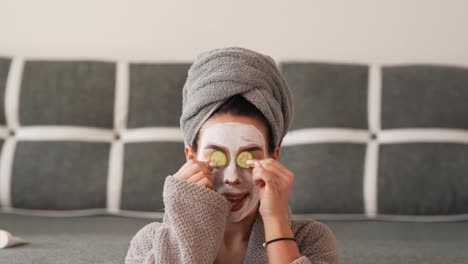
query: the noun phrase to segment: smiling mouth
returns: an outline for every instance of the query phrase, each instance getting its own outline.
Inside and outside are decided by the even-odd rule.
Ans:
[[[232,207],[231,208],[231,212],[237,211],[241,209],[245,203],[245,202],[250,194],[250,192],[246,192],[248,193],[235,194],[231,194],[229,193],[223,194],[227,200],[231,203]]]

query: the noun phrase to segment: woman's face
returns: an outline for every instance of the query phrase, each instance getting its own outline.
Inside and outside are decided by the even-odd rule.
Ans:
[[[267,142],[266,137],[267,133],[267,129],[264,124],[253,118],[223,114],[214,116],[204,123],[200,131],[198,144],[197,159],[203,161],[208,161],[211,153],[214,151],[221,151],[227,156],[227,164],[222,167],[215,167],[213,171],[214,181],[214,190],[225,196],[232,203],[231,211],[228,217],[228,222],[231,223],[239,222],[252,212],[257,206],[259,201],[258,188],[254,183],[252,179],[252,168],[243,168],[236,163],[236,158],[238,154],[244,151],[249,151],[252,155],[254,159],[263,159],[268,157]]]

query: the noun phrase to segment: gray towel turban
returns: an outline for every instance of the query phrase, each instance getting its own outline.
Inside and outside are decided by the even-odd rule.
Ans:
[[[213,112],[232,96],[239,94],[258,108],[268,120],[272,130],[275,145],[281,145],[282,140],[291,126],[293,115],[293,101],[291,91],[284,77],[276,65],[275,61],[270,57],[248,49],[237,47],[230,47],[211,50],[200,54],[189,69],[187,79],[183,88],[183,97],[182,114],[180,118],[180,124],[186,145],[191,145],[198,131]]]

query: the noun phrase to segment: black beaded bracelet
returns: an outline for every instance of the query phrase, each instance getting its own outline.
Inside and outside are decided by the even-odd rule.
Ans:
[[[296,241],[296,239],[292,237],[280,237],[282,238],[271,239],[273,240],[265,241],[262,245],[264,246],[262,247],[266,247],[268,244],[278,241],[285,240],[289,240]]]

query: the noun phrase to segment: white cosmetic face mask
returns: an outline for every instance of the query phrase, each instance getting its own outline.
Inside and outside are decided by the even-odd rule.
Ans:
[[[214,190],[222,194],[234,193],[236,194],[249,193],[240,209],[236,211],[231,211],[227,219],[228,223],[236,223],[243,219],[255,208],[259,201],[259,187],[254,184],[252,177],[252,168],[242,168],[236,165],[236,160],[237,154],[247,147],[256,146],[261,148],[265,158],[266,154],[265,139],[263,135],[255,126],[236,122],[227,122],[214,125],[204,129],[202,136],[200,139],[199,150],[197,155],[197,159],[207,161],[202,157],[207,145],[215,145],[224,149],[228,159],[228,163],[225,167],[213,169],[214,183]],[[233,182],[237,180],[239,183],[232,186],[225,183],[226,180]]]

